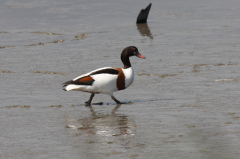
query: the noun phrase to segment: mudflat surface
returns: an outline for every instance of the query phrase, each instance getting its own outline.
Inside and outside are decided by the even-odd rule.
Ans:
[[[235,0],[201,1],[176,0],[172,1],[157,0],[153,1],[147,25],[136,25],[135,21],[140,10],[149,4],[145,1],[129,1],[125,0],[117,2],[107,0],[95,1],[72,0],[68,1],[58,0],[3,0],[0,6],[0,110],[0,158],[22,158],[26,159],[39,158],[69,158],[73,159],[86,158],[96,159],[139,158],[213,159],[238,159],[240,155],[240,118],[239,99],[240,91],[239,87],[240,77],[239,71],[240,35],[240,1]],[[123,91],[116,92],[115,96],[118,100],[132,103],[117,106],[108,95],[96,95],[92,102],[104,102],[101,106],[95,105],[88,107],[81,105],[89,98],[90,94],[81,92],[62,92],[61,84],[91,70],[106,66],[121,67],[120,54],[123,49],[131,45],[137,46],[141,55],[146,56],[145,60],[133,57],[130,59],[135,72],[135,80],[129,88]]]

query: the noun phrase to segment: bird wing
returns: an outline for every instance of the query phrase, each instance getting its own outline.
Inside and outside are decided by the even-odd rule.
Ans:
[[[80,76],[70,81],[68,81],[62,84],[64,85],[64,86],[72,84],[77,85],[92,85],[95,80],[94,79],[92,76],[94,75],[103,74],[107,74],[118,75],[119,71],[116,69],[109,67],[103,67],[105,68],[95,70],[88,73]]]
[[[90,76],[84,76],[86,77],[81,77],[81,78],[69,81],[68,81],[62,84],[64,85],[64,86],[72,84],[77,85],[92,85],[92,84],[95,80]]]

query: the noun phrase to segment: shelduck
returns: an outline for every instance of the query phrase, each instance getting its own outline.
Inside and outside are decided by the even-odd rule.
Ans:
[[[91,93],[89,100],[85,102],[87,104],[85,105],[90,105],[93,98],[96,93],[101,93],[110,95],[113,100],[118,104],[124,104],[118,100],[113,96],[113,92],[125,89],[131,85],[134,79],[134,72],[131,66],[130,62],[129,57],[134,56],[136,56],[140,58],[145,59],[145,57],[140,54],[138,50],[135,46],[128,46],[130,47],[126,47],[122,52],[121,57],[121,59],[124,66],[125,67],[121,68],[105,67],[94,70],[90,72],[77,77],[70,81],[63,83],[63,90],[66,91],[80,91],[87,92]]]

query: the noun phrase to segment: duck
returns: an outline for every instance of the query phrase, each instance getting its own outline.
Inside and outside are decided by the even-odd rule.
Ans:
[[[65,91],[79,91],[91,93],[89,100],[85,102],[85,106],[90,106],[93,98],[95,95],[101,93],[110,95],[112,99],[113,100],[118,104],[126,104],[122,102],[121,102],[114,97],[113,92],[123,90],[127,88],[133,83],[134,77],[134,72],[129,59],[131,56],[135,56],[143,59],[147,58],[140,54],[136,46],[129,46],[124,49],[123,50],[121,54],[121,60],[123,64],[123,68],[105,67],[97,69],[77,77],[72,80],[63,83],[62,85],[63,85],[62,89]]]

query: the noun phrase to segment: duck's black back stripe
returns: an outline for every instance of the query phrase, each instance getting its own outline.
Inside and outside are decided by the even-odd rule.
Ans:
[[[71,80],[72,81],[68,81],[62,84],[64,86],[72,84],[79,85],[90,85],[92,84],[80,82]]]
[[[116,75],[120,72],[118,70],[109,68],[107,69],[101,70],[91,73],[90,75],[102,74],[106,73],[104,74],[111,74]]]

